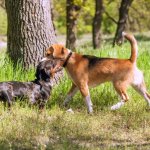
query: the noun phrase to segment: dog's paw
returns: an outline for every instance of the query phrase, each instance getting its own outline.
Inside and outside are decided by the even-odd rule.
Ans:
[[[93,114],[93,108],[91,107],[87,110],[88,114]]]
[[[111,106],[110,110],[111,109],[112,110],[117,110],[118,109],[115,105]]]
[[[72,108],[69,108],[66,112],[73,114],[74,114],[74,110],[73,112]]]
[[[111,110],[115,110],[119,109],[123,104],[124,106],[124,103],[126,102],[123,101],[119,102],[111,107]]]

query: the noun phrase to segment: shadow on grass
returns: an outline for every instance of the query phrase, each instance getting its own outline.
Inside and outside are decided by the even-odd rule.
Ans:
[[[15,150],[21,150],[36,149],[57,150],[55,149],[64,150],[75,150],[98,149],[107,149],[112,150],[116,149],[120,150],[125,149],[137,149],[148,150],[148,149],[150,145],[150,141],[148,138],[147,141],[145,143],[137,144],[132,141],[128,140],[124,140],[118,139],[114,137],[109,137],[107,138],[102,135],[96,136],[90,136],[76,135],[72,136],[61,131],[64,127],[62,126],[58,129],[55,127],[54,132],[50,133],[48,133],[52,135],[48,137],[48,142],[45,143],[43,139],[44,139],[44,135],[42,140],[42,137],[37,144],[37,142],[34,138],[28,139],[17,139],[17,137],[14,137],[14,138],[8,135],[8,139],[1,141],[0,142],[0,149],[5,150],[10,150],[8,149]],[[51,125],[54,126],[55,126],[55,123]]]
[[[150,145],[150,138],[144,136],[144,142],[139,142],[137,143],[129,139],[123,139],[118,136],[113,136],[113,132],[114,126],[110,131],[102,132],[98,131],[100,132],[96,135],[92,133],[93,128],[90,133],[85,133],[92,128],[91,124],[93,123],[91,119],[95,119],[91,117],[86,118],[88,116],[81,114],[71,116],[61,112],[57,112],[57,109],[55,113],[49,114],[42,114],[34,111],[32,115],[28,115],[20,114],[21,116],[10,114],[12,119],[12,120],[16,119],[16,125],[11,124],[13,129],[6,134],[3,130],[1,137],[5,137],[0,139],[0,149],[5,150],[10,149],[14,150],[19,149],[17,150],[28,149],[45,149],[49,150],[53,149],[66,150],[70,150],[98,149],[125,149],[129,148],[134,149],[138,149],[147,150]],[[125,128],[120,125],[116,130],[115,132],[119,132],[119,130],[124,130]],[[97,124],[100,126],[97,128],[103,128],[103,124]],[[127,132],[132,131],[130,130],[126,131]],[[8,125],[9,127],[10,123]],[[21,127],[24,126],[24,128]]]
[[[124,140],[120,140],[112,138],[113,139],[105,139],[101,137],[90,137],[89,139],[86,137],[72,138],[66,137],[68,138],[63,137],[62,138],[57,140],[50,138],[51,142],[50,142],[46,145],[35,145],[29,142],[21,140],[16,140],[16,141],[11,143],[11,144],[5,141],[2,142],[1,140],[0,145],[0,149],[3,150],[18,150],[37,149],[56,150],[54,149],[65,150],[77,150],[94,149],[107,149],[111,150],[118,149],[116,150],[129,149],[137,149],[148,150],[150,146],[150,141],[146,143],[140,144],[126,144],[131,141]],[[29,144],[27,147],[24,143]],[[109,144],[112,143],[114,144]]]
[[[78,138],[74,139],[65,138],[61,140],[54,144],[50,143],[47,147],[47,149],[61,149],[70,150],[68,149],[74,150],[79,149],[77,150],[92,149],[100,149],[111,150],[118,149],[116,150],[129,149],[137,149],[148,150],[150,145],[150,142],[142,144],[127,144],[128,141],[124,140],[110,139],[105,139],[97,137],[93,137],[91,138],[95,140],[93,140],[89,139],[88,141],[86,136],[85,139]],[[112,143],[114,144],[109,144]]]

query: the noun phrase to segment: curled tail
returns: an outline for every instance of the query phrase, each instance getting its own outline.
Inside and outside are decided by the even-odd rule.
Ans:
[[[136,63],[137,56],[138,52],[138,47],[137,42],[134,36],[130,34],[124,32],[122,33],[123,37],[124,37],[130,42],[131,46],[131,53],[130,60],[132,63]]]

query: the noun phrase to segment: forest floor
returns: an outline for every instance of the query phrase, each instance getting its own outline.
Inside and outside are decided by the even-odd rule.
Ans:
[[[93,103],[94,111],[93,115],[88,115],[86,111],[86,107],[82,97],[79,92],[74,96],[73,101],[71,101],[69,105],[75,113],[70,113],[66,112],[67,109],[62,106],[64,100],[67,92],[71,86],[71,82],[66,73],[59,85],[53,88],[52,93],[45,110],[41,113],[38,111],[37,107],[30,107],[26,101],[18,101],[13,104],[11,111],[4,109],[3,103],[0,103],[0,149],[8,150],[11,149],[28,149],[51,150],[100,150],[102,149],[107,150],[149,150],[150,146],[150,110],[148,110],[144,99],[136,92],[129,87],[128,92],[130,99],[123,107],[115,111],[110,110],[111,106],[119,101],[117,94],[110,83],[106,83],[90,90],[91,99]],[[129,58],[131,51],[129,42],[125,42],[121,47],[116,46],[112,49],[111,40],[107,40],[107,42],[102,45],[101,49],[93,50],[89,41],[84,45],[78,47],[77,51],[83,54],[94,55],[100,57]],[[0,58],[0,81],[9,81],[13,80],[26,81],[34,80],[34,70],[23,72],[20,65],[14,72],[12,65],[8,59],[2,52]],[[137,62],[137,66],[144,72],[144,76],[148,91],[150,91],[150,53],[149,49],[150,45],[150,39],[147,37],[138,36],[139,52]]]

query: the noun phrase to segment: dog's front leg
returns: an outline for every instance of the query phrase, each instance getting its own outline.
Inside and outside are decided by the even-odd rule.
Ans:
[[[12,104],[12,100],[13,98],[11,93],[13,92],[11,90],[9,91],[2,92],[3,95],[8,104],[8,105],[9,110]],[[4,105],[5,107],[5,102]]]
[[[79,88],[80,88],[80,91],[82,95],[83,96],[88,109],[88,113],[92,113],[93,111],[92,102],[90,96],[88,85],[85,83],[86,84],[81,84]]]
[[[67,106],[68,103],[76,93],[78,91],[78,87],[73,83],[72,82],[72,86],[67,95],[63,104],[65,106]]]
[[[45,106],[48,100],[47,98],[44,99],[43,97],[39,102],[39,110],[43,111],[42,110],[46,107]]]

